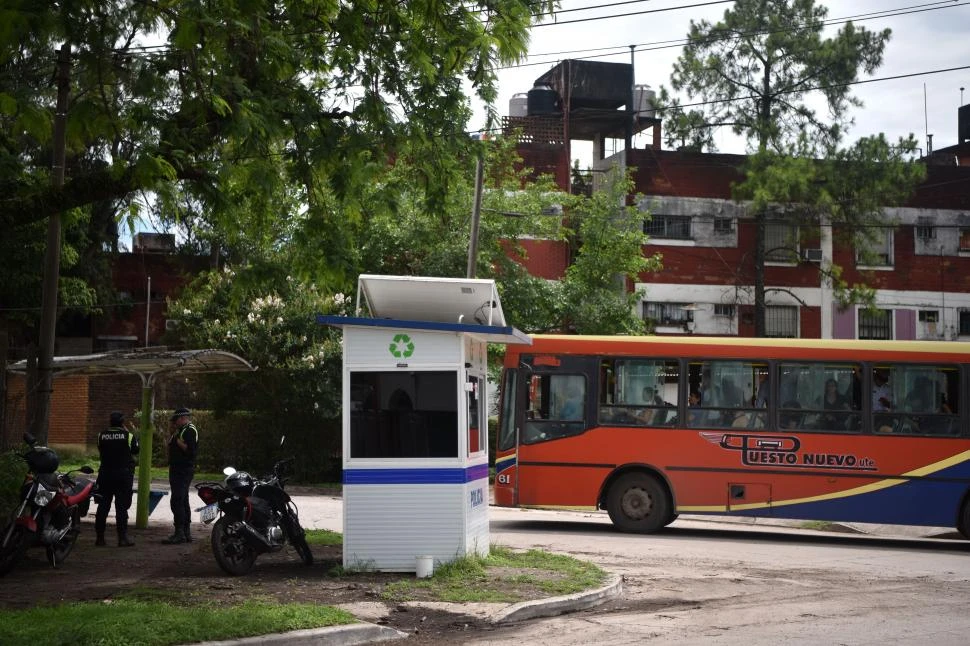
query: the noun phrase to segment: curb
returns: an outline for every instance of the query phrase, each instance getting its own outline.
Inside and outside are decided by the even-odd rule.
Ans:
[[[407,638],[408,634],[388,627],[367,623],[360,623],[313,629],[307,629],[235,639],[194,643],[192,646],[255,646],[259,644],[283,644],[297,646],[311,646],[323,644],[330,646],[351,646]]]
[[[552,598],[522,602],[511,605],[492,616],[489,620],[492,624],[511,623],[536,618],[553,616],[594,607],[619,596],[622,591],[622,576],[612,575],[606,585],[598,589]]]

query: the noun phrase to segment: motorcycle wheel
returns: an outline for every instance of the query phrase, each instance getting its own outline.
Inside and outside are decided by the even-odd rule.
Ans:
[[[0,576],[7,574],[16,564],[22,557],[27,548],[28,538],[26,530],[24,527],[15,524],[6,545],[0,546]],[[0,534],[0,541],[7,536],[7,532],[11,530],[9,523]]]
[[[291,516],[289,522],[289,534],[290,542],[302,560],[304,564],[309,566],[313,564],[313,556],[305,537],[305,533],[297,520]]]
[[[234,522],[229,518],[224,516],[215,523],[211,537],[211,542],[213,554],[218,565],[228,574],[234,576],[244,575],[250,571],[257,557],[257,553],[247,542],[243,536],[231,531],[230,525]]]
[[[304,564],[309,566],[313,564],[313,556],[304,535],[300,535],[293,538],[291,542],[294,548],[301,558]]]
[[[80,517],[77,507],[72,512],[72,528],[56,543],[47,547],[46,552],[48,561],[52,567],[58,567],[67,557],[72,550],[77,540],[80,530]]]

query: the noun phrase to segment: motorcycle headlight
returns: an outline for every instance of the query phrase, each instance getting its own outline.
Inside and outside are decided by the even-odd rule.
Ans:
[[[55,492],[38,485],[34,498],[34,503],[40,507],[46,506],[51,502],[52,502],[55,496]]]

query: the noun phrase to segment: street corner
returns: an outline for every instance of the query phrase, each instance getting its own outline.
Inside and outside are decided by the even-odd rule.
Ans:
[[[532,600],[513,604],[491,615],[489,621],[494,624],[500,624],[513,623],[536,618],[549,617],[592,608],[618,597],[622,591],[622,576],[611,574],[606,584],[598,588],[568,595],[538,600]]]

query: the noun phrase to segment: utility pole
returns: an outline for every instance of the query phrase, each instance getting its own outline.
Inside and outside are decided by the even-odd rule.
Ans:
[[[59,273],[61,238],[61,213],[57,211],[49,214],[47,245],[45,254],[41,317],[39,334],[40,352],[36,393],[37,411],[34,420],[33,434],[41,444],[47,444],[51,394],[53,390],[53,363],[57,307],[57,296]],[[53,152],[53,185],[56,190],[63,187],[65,177],[66,123],[70,77],[71,53],[69,44],[64,43],[58,52],[56,81],[57,85],[57,97],[54,121]]]
[[[480,150],[477,160],[475,185],[474,202],[471,221],[471,228],[466,275],[467,278],[475,278],[478,252],[478,238],[483,188],[483,169],[484,163],[483,158],[484,152]]]

